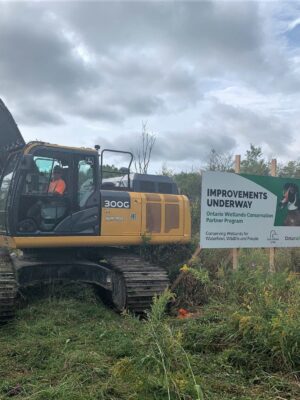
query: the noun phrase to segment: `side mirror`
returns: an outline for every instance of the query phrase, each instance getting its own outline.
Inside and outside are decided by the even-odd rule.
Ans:
[[[20,169],[24,171],[28,171],[32,169],[34,165],[33,155],[31,154],[24,154],[21,160]]]

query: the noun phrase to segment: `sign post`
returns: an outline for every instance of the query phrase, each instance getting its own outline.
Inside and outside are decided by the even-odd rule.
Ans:
[[[273,273],[274,271],[275,273],[275,248],[273,247],[274,248],[270,248],[269,259],[269,272]],[[271,176],[275,177],[277,173],[277,161],[276,159],[272,159],[271,164]]]
[[[237,270],[238,268],[239,248],[233,248],[232,251],[233,269],[233,270]],[[241,157],[240,155],[236,155],[235,158],[235,173],[240,173],[240,167]]]

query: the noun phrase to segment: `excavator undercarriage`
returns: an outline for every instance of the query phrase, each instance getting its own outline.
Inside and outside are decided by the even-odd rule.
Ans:
[[[60,282],[80,282],[93,285],[104,290],[116,310],[120,312],[126,310],[140,315],[150,308],[154,296],[160,294],[168,287],[169,281],[166,271],[158,266],[145,260],[140,256],[121,249],[113,248],[106,248],[99,251],[78,251],[78,249],[64,251],[55,249],[32,252],[27,251],[21,256],[10,255],[7,250],[2,249],[0,255],[0,321],[6,321],[14,316],[18,290],[36,285]]]

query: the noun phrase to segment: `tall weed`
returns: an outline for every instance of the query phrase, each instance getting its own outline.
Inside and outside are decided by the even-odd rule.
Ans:
[[[256,370],[260,368],[270,371],[300,371],[300,280],[296,275],[288,272],[282,272],[271,274],[263,267],[253,269],[241,268],[236,272],[220,270],[217,284],[223,286],[222,298],[222,306],[219,298],[217,318],[213,318],[214,303],[212,298],[206,315],[198,320],[191,322],[185,330],[185,338],[188,348],[201,352],[210,351],[226,351],[229,361],[237,365],[247,365],[249,369]]]
[[[144,392],[145,398],[154,398],[164,400],[179,399],[188,399],[203,400],[203,394],[201,388],[194,375],[190,362],[189,356],[182,346],[182,334],[180,330],[172,328],[168,322],[165,315],[165,309],[168,302],[172,299],[173,295],[167,290],[163,295],[155,299],[151,311],[148,315],[148,319],[144,323],[137,339],[136,345],[136,356],[129,358],[125,358],[119,361],[114,369],[116,376],[126,379],[132,383],[135,392]]]

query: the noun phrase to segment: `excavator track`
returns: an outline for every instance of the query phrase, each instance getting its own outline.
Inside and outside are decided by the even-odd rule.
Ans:
[[[113,271],[112,282],[112,300],[115,306],[119,311],[128,310],[138,314],[142,313],[151,308],[154,296],[162,294],[169,284],[167,273],[164,269],[151,263],[136,255],[124,252],[105,256]]]
[[[101,253],[101,258],[104,262],[94,259],[72,257],[72,253],[60,254],[59,260],[53,260],[51,256],[40,254],[11,259],[9,252],[4,249],[0,249],[0,323],[9,320],[14,316],[17,293],[19,287],[28,287],[41,282],[46,283],[57,281],[78,281],[102,287],[109,293],[115,309],[121,312],[125,310],[138,314],[143,314],[151,308],[154,296],[162,294],[169,284],[167,273],[164,269],[134,254],[116,248]]]
[[[0,323],[5,322],[13,317],[15,313],[15,303],[17,295],[17,285],[15,273],[13,265],[9,253],[5,249],[1,249],[0,252]]]

